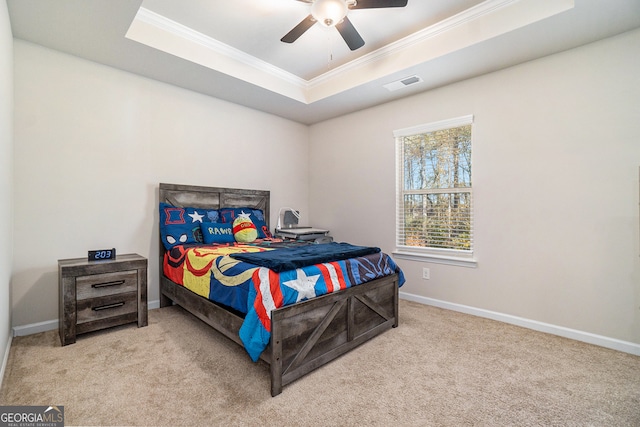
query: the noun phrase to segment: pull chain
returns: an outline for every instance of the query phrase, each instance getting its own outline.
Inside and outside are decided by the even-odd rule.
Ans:
[[[332,38],[330,32],[327,32],[327,45],[328,49],[327,54],[327,70],[328,72],[331,68],[331,63],[333,60],[333,49]]]

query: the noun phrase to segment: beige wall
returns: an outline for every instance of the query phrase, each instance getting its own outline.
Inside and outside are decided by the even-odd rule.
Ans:
[[[10,303],[11,297],[10,288],[12,257],[12,193],[11,189],[12,181],[13,131],[13,42],[6,1],[0,1],[0,237],[0,288],[0,358],[4,358],[10,337]]]
[[[328,227],[337,239],[380,246],[387,252],[395,249],[395,199],[394,130],[473,113],[473,168],[476,268],[471,268],[398,260],[408,279],[402,291],[420,298],[491,311],[628,342],[640,344],[640,262],[638,204],[638,177],[640,162],[640,59],[635,53],[640,43],[640,30],[617,37],[311,126],[310,204],[314,225]],[[422,267],[431,268],[431,280],[421,279]]]
[[[156,184],[162,182],[271,189],[274,221],[278,206],[295,206],[311,213],[309,223],[329,228],[338,240],[381,246],[387,252],[394,251],[395,183],[393,130],[468,114],[474,114],[474,184],[477,269],[398,260],[407,275],[406,295],[510,315],[632,343],[640,344],[640,276],[638,214],[639,121],[640,62],[632,53],[640,42],[640,30],[617,37],[309,127],[15,40],[14,256],[12,282],[13,327],[57,320],[57,258],[84,256],[87,249],[116,246],[120,252],[137,252],[150,258],[150,301],[158,298],[157,277]],[[284,167],[264,167],[277,153],[285,153]],[[423,266],[431,267],[431,281],[420,279]]]
[[[58,320],[57,259],[85,256],[89,249],[115,247],[119,253],[135,252],[150,258],[149,301],[158,300],[157,247],[157,183],[162,182],[271,190],[273,209],[283,205],[296,206],[306,211],[308,188],[306,166],[308,155],[308,127],[297,123],[80,59],[22,41],[15,40],[15,231],[13,275],[13,326],[21,326]],[[272,166],[276,153],[286,168]]]

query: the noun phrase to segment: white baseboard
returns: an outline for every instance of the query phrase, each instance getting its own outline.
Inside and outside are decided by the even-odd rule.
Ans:
[[[26,325],[13,327],[13,336],[24,336],[57,329],[59,324],[58,320],[50,320]]]
[[[58,329],[59,325],[58,319],[25,325],[13,327],[13,336],[24,336],[47,331],[54,330]],[[148,310],[159,308],[160,306],[160,300],[156,300],[148,302]]]
[[[5,352],[0,369],[0,387],[2,386],[4,375],[8,361],[11,345],[13,337],[10,334],[7,342]]]
[[[473,315],[523,327],[534,330],[572,339],[583,342],[640,356],[640,344],[620,340],[590,333],[532,320],[510,315],[444,301],[415,295],[403,292],[399,293],[400,298],[428,305]]]

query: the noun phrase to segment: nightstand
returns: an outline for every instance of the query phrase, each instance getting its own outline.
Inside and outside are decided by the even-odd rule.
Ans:
[[[137,254],[116,255],[116,260],[90,261],[84,258],[58,260],[59,302],[59,335],[63,346],[75,343],[77,334],[81,334],[132,322],[137,322],[139,328],[148,325],[147,299],[147,259]]]

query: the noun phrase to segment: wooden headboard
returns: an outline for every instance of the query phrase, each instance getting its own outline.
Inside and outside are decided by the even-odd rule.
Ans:
[[[264,214],[267,226],[269,226],[270,212],[270,192],[267,190],[255,190],[217,187],[209,187],[173,184],[159,183],[159,203],[167,203],[179,207],[190,207],[214,209],[238,207],[249,207],[262,210]]]

